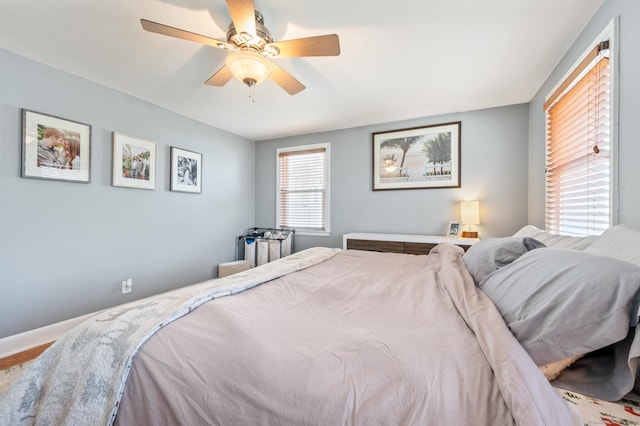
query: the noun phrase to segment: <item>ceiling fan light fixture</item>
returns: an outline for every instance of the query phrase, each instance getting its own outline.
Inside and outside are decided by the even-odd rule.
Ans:
[[[226,59],[226,64],[235,78],[241,81],[248,86],[251,87],[263,81],[268,77],[272,70],[272,63],[262,55],[250,49],[246,49],[230,53]]]

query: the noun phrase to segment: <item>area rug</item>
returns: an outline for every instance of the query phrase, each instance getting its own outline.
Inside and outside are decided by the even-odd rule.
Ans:
[[[640,403],[625,399],[615,402],[605,401],[557,388],[555,388],[556,392],[560,395],[569,403],[575,405],[581,415],[585,425],[586,426],[604,425],[609,426],[629,426],[640,425]]]

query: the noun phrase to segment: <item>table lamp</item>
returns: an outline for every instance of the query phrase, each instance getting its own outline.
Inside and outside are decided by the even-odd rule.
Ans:
[[[478,231],[472,231],[472,225],[479,225],[479,201],[464,201],[460,203],[460,207],[461,223],[467,228],[462,231],[462,238],[478,238]]]

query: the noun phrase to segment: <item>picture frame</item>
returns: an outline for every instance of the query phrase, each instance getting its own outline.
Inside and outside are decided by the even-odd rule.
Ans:
[[[22,108],[22,162],[21,177],[85,183],[89,183],[91,174],[91,125]]]
[[[170,150],[170,190],[175,192],[202,193],[202,154],[172,146]]]
[[[157,161],[157,144],[151,141],[128,135],[117,132],[113,132],[113,152],[112,185],[118,187],[126,187],[139,189],[156,190]]]
[[[462,226],[461,222],[457,221],[450,221],[447,228],[446,236],[449,237],[455,238],[460,236],[462,230]]]
[[[372,187],[373,191],[384,190],[446,188],[460,188],[461,121],[396,130],[372,133],[373,181]]]

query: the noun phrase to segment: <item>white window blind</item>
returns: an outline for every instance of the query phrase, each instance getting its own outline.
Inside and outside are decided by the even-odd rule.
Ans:
[[[611,148],[611,116],[610,71],[608,53],[608,42],[602,42],[596,46],[545,104],[547,120],[546,193],[545,227],[550,233],[577,236],[598,235],[611,225],[611,197],[612,179]]]
[[[296,232],[328,232],[327,206],[328,194],[328,145],[319,145],[278,150],[278,187],[278,227],[296,228]]]

